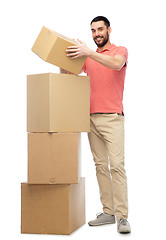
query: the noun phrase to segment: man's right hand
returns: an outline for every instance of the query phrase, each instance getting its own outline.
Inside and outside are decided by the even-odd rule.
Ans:
[[[60,69],[60,73],[63,74],[70,74],[77,75],[73,73],[72,73],[61,68]]]

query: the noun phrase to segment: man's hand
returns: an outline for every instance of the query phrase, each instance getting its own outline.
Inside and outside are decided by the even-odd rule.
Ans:
[[[88,57],[90,56],[91,52],[91,50],[87,47],[85,43],[78,39],[77,40],[80,44],[76,46],[69,46],[66,51],[68,58],[69,56],[72,60],[73,59],[85,56]]]
[[[88,57],[89,57],[94,60],[111,69],[118,71],[120,71],[125,64],[126,62],[125,58],[123,56],[119,55],[112,56],[101,54],[92,50],[87,47],[85,43],[80,40],[77,39],[80,44],[76,46],[69,46],[66,51],[68,58],[69,56],[72,60],[73,59],[85,56]]]
[[[76,75],[77,77],[77,74],[70,72],[61,68],[60,69],[60,73],[63,74],[67,74]]]

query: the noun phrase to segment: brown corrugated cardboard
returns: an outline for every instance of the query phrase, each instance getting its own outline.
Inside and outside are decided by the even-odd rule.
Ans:
[[[55,65],[73,73],[78,74],[81,72],[83,65],[86,60],[86,57],[83,57],[75,59],[70,59],[70,58],[66,56],[66,50],[68,46],[78,45],[79,43],[58,33],[48,29],[45,27],[43,27],[36,40],[31,50],[35,53],[45,61]]]
[[[21,185],[21,233],[54,234],[70,234],[81,226],[85,223],[85,179],[81,177],[79,184],[58,185],[54,184],[48,185],[40,185],[38,184],[34,185],[23,183]]]
[[[47,73],[43,74],[36,74],[27,76],[27,131],[30,132],[89,132],[90,130],[90,81],[89,77],[83,76],[77,76],[68,74]]]
[[[28,136],[28,184],[59,184],[74,183],[78,183],[80,179],[81,173],[81,154],[80,150],[81,146],[81,133],[29,133]]]

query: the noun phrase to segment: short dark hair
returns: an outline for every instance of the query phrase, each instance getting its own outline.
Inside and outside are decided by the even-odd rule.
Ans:
[[[108,19],[106,17],[102,16],[98,16],[96,17],[92,20],[90,26],[93,22],[104,21],[105,24],[107,28],[110,27],[110,23]]]

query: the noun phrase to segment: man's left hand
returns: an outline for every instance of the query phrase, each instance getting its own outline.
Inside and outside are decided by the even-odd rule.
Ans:
[[[91,51],[86,45],[84,42],[78,39],[76,40],[81,44],[74,46],[69,46],[66,51],[68,58],[69,56],[72,60],[73,59],[85,56],[87,57],[90,56],[90,51]]]

